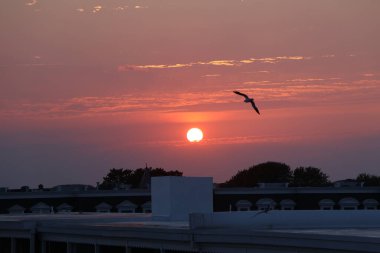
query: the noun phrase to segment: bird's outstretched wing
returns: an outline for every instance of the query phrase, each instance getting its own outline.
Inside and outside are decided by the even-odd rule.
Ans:
[[[251,101],[252,106],[255,111],[260,115],[259,109],[257,107],[253,101]]]
[[[249,97],[247,95],[238,91],[233,91],[234,93],[245,97],[247,100]]]

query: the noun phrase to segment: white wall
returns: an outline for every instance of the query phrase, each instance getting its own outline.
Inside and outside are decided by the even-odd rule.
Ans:
[[[213,212],[213,183],[211,177],[180,177],[171,176],[167,177],[153,177],[151,183],[152,205],[152,215],[154,220],[188,220],[189,213],[197,212],[208,213]]]

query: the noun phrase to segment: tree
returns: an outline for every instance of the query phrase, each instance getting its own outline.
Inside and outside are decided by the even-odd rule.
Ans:
[[[129,185],[134,188],[145,187],[145,184],[150,184],[150,177],[161,176],[182,176],[183,173],[177,170],[173,171],[167,171],[161,168],[145,168],[139,168],[134,170],[126,169],[116,169],[114,168],[109,171],[105,177],[103,177],[103,182],[99,186],[100,189],[112,189],[119,186],[123,184],[125,185]]]
[[[120,186],[122,184],[129,184],[130,179],[133,172],[132,170],[126,169],[121,169],[123,168],[118,169],[112,168],[103,179],[103,181],[98,188],[103,189],[112,189],[112,188]]]
[[[291,183],[291,186],[301,187],[306,186],[316,187],[321,186],[326,186],[332,183],[328,180],[328,175],[322,172],[319,168],[311,167],[297,167],[293,172],[293,179]]]
[[[277,183],[288,182],[291,180],[292,174],[290,167],[286,163],[273,162],[269,161],[267,162],[252,166],[247,169],[239,171],[221,186],[228,187],[252,187],[260,183]]]
[[[150,179],[151,177],[164,176],[181,176],[184,174],[183,173],[177,170],[173,171],[167,171],[161,168],[157,168],[153,169],[152,167],[146,168],[148,167],[144,168],[139,168],[133,171],[133,172],[129,181],[133,188],[145,188],[150,186]]]
[[[364,184],[364,186],[380,186],[380,176],[372,175],[366,173],[362,173],[357,176],[356,181],[363,182]]]

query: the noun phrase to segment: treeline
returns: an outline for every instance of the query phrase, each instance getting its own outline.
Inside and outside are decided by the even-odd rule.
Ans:
[[[248,169],[240,170],[228,180],[220,185],[223,187],[252,187],[256,186],[260,183],[287,183],[293,187],[319,187],[332,185],[332,183],[329,179],[329,176],[320,169],[315,167],[297,167],[296,169],[292,170],[289,165],[284,163],[267,161],[267,162],[249,167]],[[380,176],[371,175],[366,173],[362,173],[357,176],[356,181],[359,182],[363,182],[364,186],[380,186]]]
[[[329,178],[329,176],[320,169],[315,167],[298,167],[292,170],[288,164],[269,161],[267,162],[252,166],[246,169],[240,170],[228,180],[225,182],[220,184],[220,187],[253,187],[258,186],[259,183],[287,183],[292,187],[320,187],[333,185]],[[146,188],[149,183],[151,177],[160,176],[182,176],[183,172],[176,170],[170,170],[168,171],[162,168],[139,168],[134,170],[121,168],[119,169],[112,168],[104,178],[102,182],[99,186],[100,189],[111,189],[118,188],[121,186],[127,186],[133,188]],[[380,186],[380,176],[371,175],[366,173],[362,173],[357,176],[355,180],[364,184],[364,186]]]
[[[104,178],[103,176],[103,180],[99,187],[101,189],[111,189],[119,187],[123,185],[127,185],[133,188],[145,188],[147,183],[149,184],[150,177],[161,176],[181,176],[184,174],[177,170],[171,171],[167,171],[162,168],[154,168],[151,167],[147,168],[139,168],[134,170],[121,168],[119,169],[112,168]]]

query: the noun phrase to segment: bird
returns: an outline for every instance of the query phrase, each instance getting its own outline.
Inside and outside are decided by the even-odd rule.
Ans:
[[[245,97],[245,98],[244,102],[247,103],[251,103],[252,106],[255,111],[260,115],[259,109],[257,107],[254,102],[254,99],[252,98],[250,98],[245,94],[238,91],[233,91],[235,94]]]

